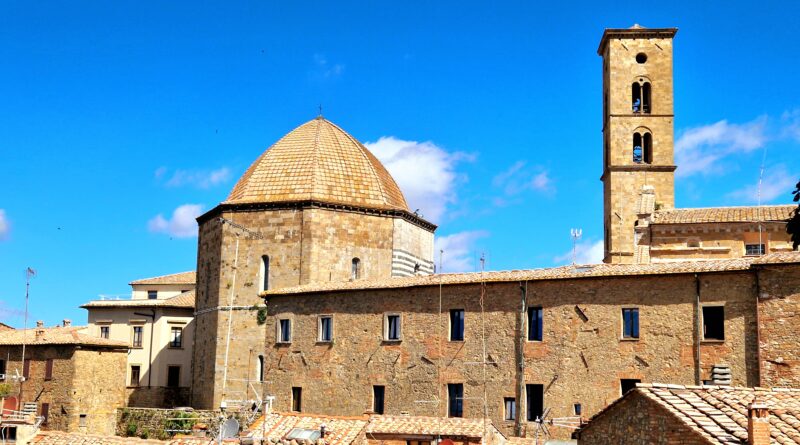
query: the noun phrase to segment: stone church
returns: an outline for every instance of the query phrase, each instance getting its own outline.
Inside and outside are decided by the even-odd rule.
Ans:
[[[410,211],[401,190],[377,158],[345,131],[321,117],[297,127],[264,152],[237,183],[226,201],[198,218],[199,228],[192,393],[192,406],[209,409],[274,395],[276,410],[346,415],[377,413],[490,418],[504,433],[530,435],[544,411],[555,417],[573,418],[593,415],[640,380],[685,384],[788,385],[800,383],[800,351],[791,339],[800,325],[791,314],[800,300],[800,254],[792,252],[784,226],[793,206],[676,209],[674,199],[674,158],[672,44],[677,30],[636,27],[605,30],[598,51],[603,61],[603,163],[605,264],[531,270],[459,274],[434,274],[433,260],[434,225]]]

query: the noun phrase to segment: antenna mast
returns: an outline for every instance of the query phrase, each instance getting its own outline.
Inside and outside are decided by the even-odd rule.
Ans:
[[[576,265],[576,248],[577,242],[582,236],[582,229],[579,228],[577,229],[572,228],[570,232],[571,234],[572,242],[573,246],[572,253],[572,265]]]

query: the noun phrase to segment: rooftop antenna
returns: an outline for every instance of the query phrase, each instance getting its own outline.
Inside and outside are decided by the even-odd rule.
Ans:
[[[444,250],[442,249],[440,249],[439,268],[439,274],[442,274],[443,272],[443,254]]]
[[[576,248],[577,242],[582,236],[582,229],[578,228],[579,229],[572,228],[570,231],[573,246],[572,251],[572,265],[576,265]]]
[[[763,177],[767,152],[767,148],[765,145],[763,153],[762,162],[760,168],[758,185],[757,192],[757,218],[758,222],[759,242],[759,255],[763,255],[766,253],[766,249],[761,249],[764,245],[762,237],[762,224],[761,193],[762,189]]]
[[[29,300],[30,279],[36,276],[36,271],[29,267],[27,267],[25,273],[26,279],[25,307],[24,314],[23,335],[22,354],[22,362],[24,367],[25,360],[27,329],[27,324]],[[21,406],[24,378],[20,380],[20,391],[18,403],[18,410]]]
[[[318,117],[320,117],[320,119],[323,115],[323,108],[321,104],[319,104],[318,107]]]

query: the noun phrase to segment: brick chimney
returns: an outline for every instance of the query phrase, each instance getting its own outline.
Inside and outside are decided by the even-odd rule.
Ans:
[[[44,322],[40,320],[36,322],[36,326],[37,328],[41,328],[44,327]]]
[[[70,327],[71,325],[71,320],[69,319],[63,319],[63,327]]]
[[[770,445],[770,432],[769,413],[767,405],[756,398],[748,407],[748,445]]]

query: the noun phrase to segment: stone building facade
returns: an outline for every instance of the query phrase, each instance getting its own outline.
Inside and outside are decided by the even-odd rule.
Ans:
[[[640,265],[573,266],[526,271],[449,274],[378,281],[309,285],[267,291],[267,392],[275,397],[276,410],[291,410],[294,398],[302,397],[302,411],[354,415],[372,409],[375,386],[385,387],[383,397],[386,414],[451,416],[453,387],[462,403],[461,417],[482,417],[484,398],[490,419],[506,434],[527,434],[543,407],[551,408],[551,417],[591,416],[613,401],[634,383],[656,381],[683,384],[721,383],[743,386],[800,384],[800,371],[795,360],[799,348],[790,344],[797,327],[792,304],[800,295],[800,253],[785,253],[749,258]],[[323,341],[320,332],[321,318],[331,318],[332,338]],[[398,316],[399,334],[393,339],[388,334],[389,316]],[[291,326],[290,341],[280,341],[282,327]],[[513,401],[516,415],[509,419],[508,401]],[[563,438],[570,432],[555,432]]]
[[[248,170],[236,185],[227,200],[198,219],[200,225],[198,243],[196,325],[192,403],[197,408],[217,408],[223,400],[227,404],[247,404],[263,394],[265,335],[264,326],[257,324],[259,293],[265,290],[312,283],[378,279],[433,273],[433,233],[436,227],[410,211],[400,189],[382,165],[360,142],[320,116],[293,130],[268,149]]]
[[[115,429],[116,409],[125,406],[126,400],[124,381],[128,343],[98,338],[88,335],[86,327],[74,327],[66,323],[63,327],[45,328],[40,324],[36,329],[0,331],[0,355],[6,381],[12,385],[12,397],[16,398],[20,409],[32,410],[44,418],[43,429],[88,433],[113,434]],[[24,362],[22,356],[22,344],[26,345]]]
[[[97,337],[121,341],[131,347],[127,356],[126,379],[127,405],[134,407],[170,408],[189,405],[194,341],[195,272],[183,272],[162,276],[137,280],[130,283],[132,287],[132,298],[127,300],[111,299],[91,301],[81,306],[88,310],[88,333]]]

